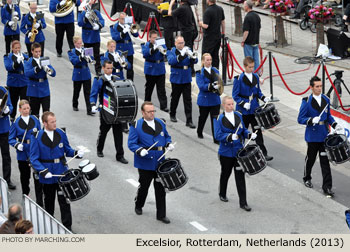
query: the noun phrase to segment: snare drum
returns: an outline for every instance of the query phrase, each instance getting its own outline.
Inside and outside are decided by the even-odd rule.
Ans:
[[[281,121],[280,117],[277,110],[276,109],[274,104],[270,103],[268,103],[265,108],[262,108],[266,105],[263,105],[255,109],[255,117],[259,125],[260,126],[266,128],[264,129],[269,129],[279,124]]]
[[[350,158],[350,145],[348,140],[346,136],[342,134],[333,134],[335,135],[330,135],[326,137],[325,142],[325,147],[326,151],[329,161],[330,161],[336,164],[340,164],[345,162],[349,160]]]
[[[99,176],[99,172],[98,172],[95,164],[89,164],[85,166],[82,170],[82,172],[86,178],[86,179],[90,181],[93,180]]]
[[[87,159],[83,160],[79,163],[79,168],[82,169],[89,164],[90,164],[90,161]]]
[[[84,197],[89,193],[90,189],[90,188],[87,182],[82,174],[81,170],[77,169],[70,169],[63,173],[64,176],[59,179],[58,183],[66,198],[67,198],[71,201],[76,201]]]
[[[266,168],[267,164],[266,160],[259,146],[255,144],[251,145],[249,145],[245,148],[240,150],[237,155],[237,158],[240,165],[243,169],[244,171],[250,175],[254,175],[260,172],[264,169]]]
[[[159,178],[160,179],[163,186],[170,191],[173,191],[178,189],[182,187],[187,183],[188,179],[178,159],[169,158],[160,162],[157,169],[157,173]]]

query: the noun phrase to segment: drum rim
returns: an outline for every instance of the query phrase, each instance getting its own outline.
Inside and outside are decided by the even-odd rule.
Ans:
[[[85,173],[90,173],[97,169],[96,166],[96,164],[92,163],[91,163],[87,165],[82,169],[82,173],[87,174]],[[88,171],[84,171],[84,169],[88,166],[94,166],[94,168]]]
[[[69,169],[65,171],[62,175],[64,175],[64,176],[59,178],[58,181],[58,182],[63,184],[67,184],[67,182],[78,180],[76,179],[80,176],[82,176],[81,170],[79,169]],[[75,175],[71,180],[67,181],[62,181],[63,177],[64,179],[65,177],[68,173],[73,173],[71,172],[76,172],[78,173],[76,177]]]
[[[85,159],[79,162],[79,168],[81,168],[81,169],[90,164],[90,160],[89,159]],[[85,161],[85,162],[88,161],[88,163],[86,165],[82,166],[81,163]]]
[[[325,142],[325,147],[334,148],[340,145],[345,144],[348,142],[347,139],[346,135],[342,134],[332,134],[328,135],[325,139],[324,144]],[[342,140],[345,140],[343,142],[336,146],[332,145],[334,146],[327,145],[327,142],[331,139],[335,137],[341,137]]]
[[[179,159],[173,158],[169,158],[162,160],[158,165],[157,169],[156,171],[162,174],[168,174],[168,172],[163,172],[158,169],[164,164],[169,161],[177,162],[178,166],[180,166],[182,168],[181,164]]]
[[[237,155],[237,159],[240,158],[244,158],[238,155],[244,150],[249,147],[253,147],[257,149],[257,147],[260,147],[256,144],[249,144],[249,145],[245,147],[247,148],[243,148],[239,150],[238,149]]]

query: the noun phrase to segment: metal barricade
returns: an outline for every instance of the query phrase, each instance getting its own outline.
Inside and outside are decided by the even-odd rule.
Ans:
[[[31,221],[33,224],[33,230],[35,234],[73,234],[67,228],[56,219],[48,213],[31,199],[27,196],[23,194],[23,206],[24,218]]]
[[[1,201],[0,208],[0,212],[4,214],[4,215],[7,214],[9,206],[9,194],[7,182],[1,177],[0,178],[0,193]]]

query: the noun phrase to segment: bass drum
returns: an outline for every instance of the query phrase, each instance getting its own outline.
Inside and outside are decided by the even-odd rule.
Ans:
[[[136,89],[132,81],[130,80],[118,80],[114,81],[109,81],[104,90],[103,95],[103,102],[101,112],[102,117],[107,124],[114,124],[118,122],[123,123],[133,122],[137,116],[138,104],[138,99]]]

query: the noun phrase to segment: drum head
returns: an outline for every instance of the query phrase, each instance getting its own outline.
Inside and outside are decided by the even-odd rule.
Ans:
[[[172,169],[177,167],[179,163],[177,159],[167,159],[165,160],[159,165],[158,170],[160,173],[167,173],[172,170]]]
[[[65,176],[60,178],[59,181],[59,182],[66,183],[76,179],[76,177],[78,177],[81,173],[81,171],[77,169],[69,169],[71,170],[67,170],[64,174]]]
[[[255,113],[260,114],[258,113],[263,113],[263,112],[275,109],[275,105],[273,103],[269,103],[265,106],[266,105],[262,105],[255,109]]]
[[[84,159],[86,160],[82,160],[79,164],[79,168],[81,168],[81,169],[88,165],[90,162],[88,159]]]
[[[89,164],[85,166],[82,170],[83,173],[88,173],[94,170],[95,168],[96,170],[96,165],[94,164]]]
[[[241,149],[238,153],[238,157],[240,158],[250,156],[254,154],[257,150],[257,145],[253,144],[255,145],[248,145],[245,149]]]
[[[341,134],[333,134],[335,135],[330,135],[326,137],[325,143],[326,147],[334,147],[338,146],[347,141],[347,139],[345,135]]]

